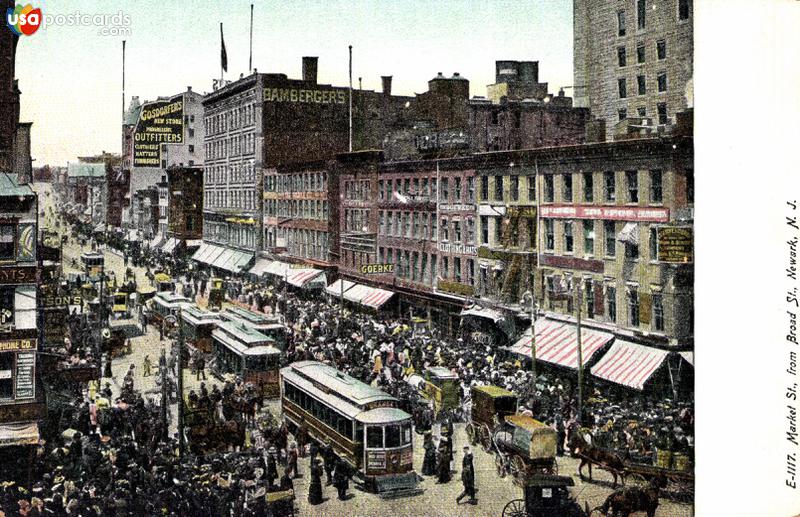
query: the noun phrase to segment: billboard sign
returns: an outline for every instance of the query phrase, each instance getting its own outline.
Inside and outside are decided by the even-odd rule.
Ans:
[[[171,100],[159,101],[147,103],[142,106],[138,122],[133,134],[133,167],[161,167],[161,144],[184,144],[184,102],[182,96]]]
[[[676,263],[689,263],[693,262],[693,228],[688,226],[684,227],[674,227],[665,226],[657,228],[657,257],[659,262]]]

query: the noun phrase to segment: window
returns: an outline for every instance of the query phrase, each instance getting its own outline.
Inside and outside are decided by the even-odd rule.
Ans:
[[[690,0],[678,0],[678,16],[679,20],[685,20],[689,18],[690,8]]]
[[[637,15],[638,29],[646,29],[646,0],[637,0]]]
[[[13,398],[14,362],[16,354],[10,353],[0,353],[0,400]]]
[[[637,110],[637,115],[640,117],[646,117],[646,107],[638,107]]]
[[[494,125],[498,125],[499,123],[499,111],[497,110],[493,110],[491,114],[491,124]]]
[[[607,202],[613,202],[616,200],[615,189],[615,176],[614,172],[604,172],[604,197]]]
[[[436,215],[431,213],[430,218],[431,229],[430,232],[430,239],[434,241],[436,241],[438,237],[438,229]]]
[[[0,260],[15,260],[15,244],[16,226],[12,224],[0,224]]]
[[[443,256],[442,261],[441,274],[440,276],[444,279],[448,279],[449,277],[449,257],[447,256]]]
[[[385,200],[384,182],[383,180],[379,180],[378,185],[379,185],[378,190],[379,188],[379,196],[380,200]]]
[[[454,177],[454,201],[458,203],[459,202],[461,202],[462,196],[462,184],[461,179],[460,177],[456,177],[455,179]]]
[[[413,236],[415,239],[420,238],[420,213],[418,212],[414,212],[413,215]]]
[[[638,195],[638,172],[634,170],[635,171],[626,171],[625,175],[628,194],[628,203],[638,203],[639,198]]]
[[[438,273],[437,270],[437,262],[438,256],[435,254],[431,254],[431,284],[434,285],[436,284],[436,278]]]
[[[519,201],[519,176],[515,175],[510,176],[511,184],[511,201]]]
[[[663,201],[662,182],[662,172],[659,170],[653,170],[649,172],[650,176],[650,203],[660,203]]]
[[[644,75],[640,75],[638,76],[637,77],[637,82],[638,94],[641,95],[645,95],[646,93],[646,80]]]
[[[544,175],[544,202],[554,202],[554,180],[552,175]]]
[[[459,257],[455,257],[453,260],[454,278],[455,281],[460,283],[462,280],[461,259]]]
[[[565,252],[570,253],[574,251],[573,223],[573,221],[564,221],[564,246]]]
[[[632,286],[628,291],[628,306],[629,326],[637,327],[640,323],[640,311],[638,290]]]
[[[452,220],[453,234],[453,238],[454,242],[458,243],[462,242],[461,222],[458,220],[454,220],[453,222]]]
[[[493,217],[495,230],[494,235],[494,243],[497,245],[501,244],[502,240],[502,232],[503,226],[501,217]]]
[[[528,244],[528,248],[535,249],[536,247],[536,220],[528,217],[527,222]]]
[[[603,221],[604,230],[605,248],[605,255],[608,257],[614,257],[616,254],[616,242],[615,221]]]
[[[546,236],[545,249],[549,251],[553,251],[554,247],[554,221],[551,219],[545,219],[545,232]]]
[[[659,124],[668,124],[667,107],[666,103],[658,103],[657,107],[658,111],[658,116]]]
[[[616,322],[616,288],[612,286],[607,286],[606,289],[607,310],[609,321]]]
[[[663,297],[661,293],[652,293],[652,317],[653,330],[658,331],[664,331],[665,327],[664,322],[664,318]]]
[[[640,43],[638,44],[637,45],[637,63],[641,64],[646,62],[646,48],[644,44],[645,43]]]
[[[594,254],[594,242],[595,238],[594,225],[594,221],[590,220],[584,220],[583,223],[584,245],[584,254],[590,256]]]
[[[481,200],[485,201],[488,200],[488,189],[489,191],[488,182],[488,176],[482,176],[481,179]]]
[[[528,201],[532,201],[532,202],[536,200],[536,176],[527,176],[528,196]]]
[[[448,221],[446,218],[442,218],[441,220],[440,229],[441,227],[440,234],[440,240],[443,241],[448,241],[449,236],[449,232]]]
[[[13,286],[8,286],[0,288],[0,330],[10,330],[10,327],[14,325],[15,309],[15,297],[16,291]]]
[[[488,216],[480,216],[481,236],[481,244],[488,244],[489,240],[488,238],[489,232],[488,228],[489,224]]]
[[[657,74],[658,88],[658,92],[666,92],[667,90],[667,76],[666,72],[661,72]]]
[[[693,169],[686,169],[686,197],[687,203],[694,203],[694,174]]]
[[[446,202],[449,200],[449,179],[447,178],[443,178],[440,180],[441,190],[441,201]]]
[[[399,425],[389,425],[385,427],[385,448],[393,448],[401,446],[401,433]]]
[[[649,257],[650,261],[657,261],[657,244],[658,246],[657,237],[657,227],[650,227],[649,232]]]
[[[467,259],[467,274],[466,283],[469,285],[474,285],[475,277],[475,263],[473,259]]]
[[[497,201],[503,201],[503,177],[497,174],[494,178],[494,199]]]
[[[429,239],[428,226],[429,214],[425,213],[421,213],[422,225],[422,232],[420,236],[421,239]]]
[[[367,426],[367,448],[383,448],[383,428],[379,426]]]
[[[638,260],[639,256],[639,245],[628,242],[625,245],[625,258],[629,260]]]
[[[621,121],[627,119],[627,109],[625,108],[620,108],[618,111],[618,120]]]
[[[657,60],[662,60],[666,59],[667,50],[666,45],[666,41],[664,40],[658,40],[656,44],[657,56]]]
[[[593,173],[583,173],[583,198],[585,202],[589,203],[593,202]]]
[[[618,11],[617,15],[618,29],[618,36],[626,36],[626,24],[625,11]]]
[[[475,199],[475,177],[471,176],[467,178],[467,203],[474,203]]]
[[[403,231],[402,236],[409,238],[411,237],[411,230],[410,213],[404,212],[402,215],[402,225]]]
[[[475,244],[475,220],[473,217],[469,217],[466,219],[467,239],[467,244]]]
[[[573,190],[572,186],[573,186],[572,178],[571,174],[562,174],[563,188],[563,202],[572,202],[573,198]]]
[[[627,97],[626,79],[624,78],[619,78],[618,81],[618,88],[619,98],[623,99]]]
[[[625,47],[618,47],[617,51],[618,59],[618,66],[621,67],[625,67],[626,65],[626,51]]]

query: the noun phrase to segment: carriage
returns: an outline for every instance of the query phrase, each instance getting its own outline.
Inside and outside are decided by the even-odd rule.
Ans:
[[[460,385],[459,384],[458,376],[446,368],[432,366],[425,369],[422,376],[418,375],[410,375],[408,381],[417,391],[423,399],[433,402],[434,417],[436,417],[443,411],[449,411],[458,408],[460,403],[459,392]]]
[[[467,425],[467,433],[472,445],[480,443],[486,453],[494,453],[497,472],[500,477],[511,474],[518,485],[531,478],[539,474],[553,475],[557,473],[556,453],[557,449],[557,435],[556,430],[526,415],[516,414],[517,396],[511,392],[495,386],[474,386],[472,390],[472,409],[471,420]]]
[[[687,468],[669,468],[662,466],[633,462],[625,461],[624,464],[625,479],[636,485],[644,486],[648,485],[655,479],[660,478],[665,480],[664,495],[682,502],[691,502],[694,498],[694,475],[693,471]]]
[[[523,487],[523,499],[515,499],[506,504],[502,513],[502,517],[584,517],[586,514],[569,492],[569,487],[575,486],[572,477],[552,475],[541,475],[533,477],[527,481]]]

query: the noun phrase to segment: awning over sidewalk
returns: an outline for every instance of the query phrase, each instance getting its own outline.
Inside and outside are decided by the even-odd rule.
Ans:
[[[616,340],[609,350],[591,370],[592,374],[599,378],[638,390],[643,390],[645,383],[662,364],[669,353],[666,351],[620,340]]]
[[[351,288],[357,284],[346,280],[339,279],[332,284],[326,287],[325,290],[327,293],[333,296],[338,297]],[[342,283],[344,284],[342,287]]]
[[[151,249],[155,249],[159,248],[164,241],[164,235],[160,233],[158,233],[153,240],[154,241],[151,241],[149,245]]]
[[[253,259],[254,254],[239,250],[229,249],[225,249],[214,261],[212,265],[220,269],[234,273],[238,273]]]
[[[364,305],[374,309],[378,309],[388,302],[395,293],[390,291],[376,288],[373,288],[371,293],[363,298],[361,302]]]
[[[197,251],[193,254],[192,259],[198,262],[204,263],[211,266],[225,250],[223,247],[207,243],[203,243]]]
[[[617,236],[617,240],[624,243],[634,245],[639,245],[639,234],[638,227],[637,223],[633,222],[627,222]]]
[[[38,443],[39,439],[39,432],[37,422],[22,422],[20,423],[12,423],[0,424],[0,446],[34,445]]]
[[[489,319],[495,323],[503,319],[503,315],[498,311],[491,309],[486,308],[482,308],[478,306],[473,306],[463,310],[460,314],[461,317],[470,316]]]
[[[290,270],[287,279],[288,283],[296,287],[301,287],[309,288],[316,285],[322,284],[322,286],[326,285],[326,281],[322,270],[309,268],[305,269],[294,269]]]
[[[679,352],[679,355],[687,362],[693,367],[694,367],[694,353],[690,351],[687,351],[683,352]]]
[[[265,273],[267,268],[271,263],[272,261],[262,258],[257,258],[254,265],[250,268],[248,272],[253,275],[260,277]]]
[[[178,239],[173,238],[169,238],[164,245],[163,244],[162,250],[164,253],[169,254],[174,253],[175,249],[179,243]]]
[[[275,276],[286,277],[291,266],[287,263],[279,261],[272,261],[265,270],[265,273]]]
[[[577,329],[574,323],[539,318],[536,322],[536,359],[539,360],[574,369],[578,368]],[[582,346],[582,361],[585,366],[599,350],[613,338],[613,334],[582,328],[581,336]],[[529,329],[525,335],[509,348],[510,352],[527,357],[531,357],[531,335]]]

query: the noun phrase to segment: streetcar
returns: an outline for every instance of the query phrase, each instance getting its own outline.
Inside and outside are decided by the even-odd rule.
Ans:
[[[214,363],[214,372],[221,377],[228,374],[240,377],[245,382],[253,383],[266,398],[277,398],[279,394],[279,372],[282,352],[274,346],[274,340],[241,323],[229,321],[220,321],[216,328],[212,330]]]
[[[183,323],[183,335],[187,344],[205,353],[211,353],[213,340],[212,333],[219,323],[223,321],[221,317],[218,313],[204,310],[195,305],[191,305],[182,309],[181,314],[181,319]]]
[[[385,495],[408,495],[419,493],[417,475],[413,469],[412,416],[399,408],[401,401],[323,363],[315,361],[299,361],[281,369],[281,398],[283,418],[295,435],[301,427],[307,430],[310,437],[320,443],[329,443],[337,455],[351,465],[364,482],[364,487],[369,491]]]
[[[277,316],[270,316],[243,308],[242,307],[227,307],[222,314],[226,319],[244,324],[265,335],[273,339],[278,347],[285,351],[288,332],[286,326],[281,322],[281,318]]]
[[[149,302],[150,308],[149,314],[150,322],[157,325],[161,325],[169,315],[177,318],[178,313],[180,309],[190,306],[191,302],[188,298],[169,292],[157,292]]]
[[[104,254],[95,251],[83,253],[81,256],[81,261],[86,275],[89,281],[95,281],[99,280],[104,268]]]

